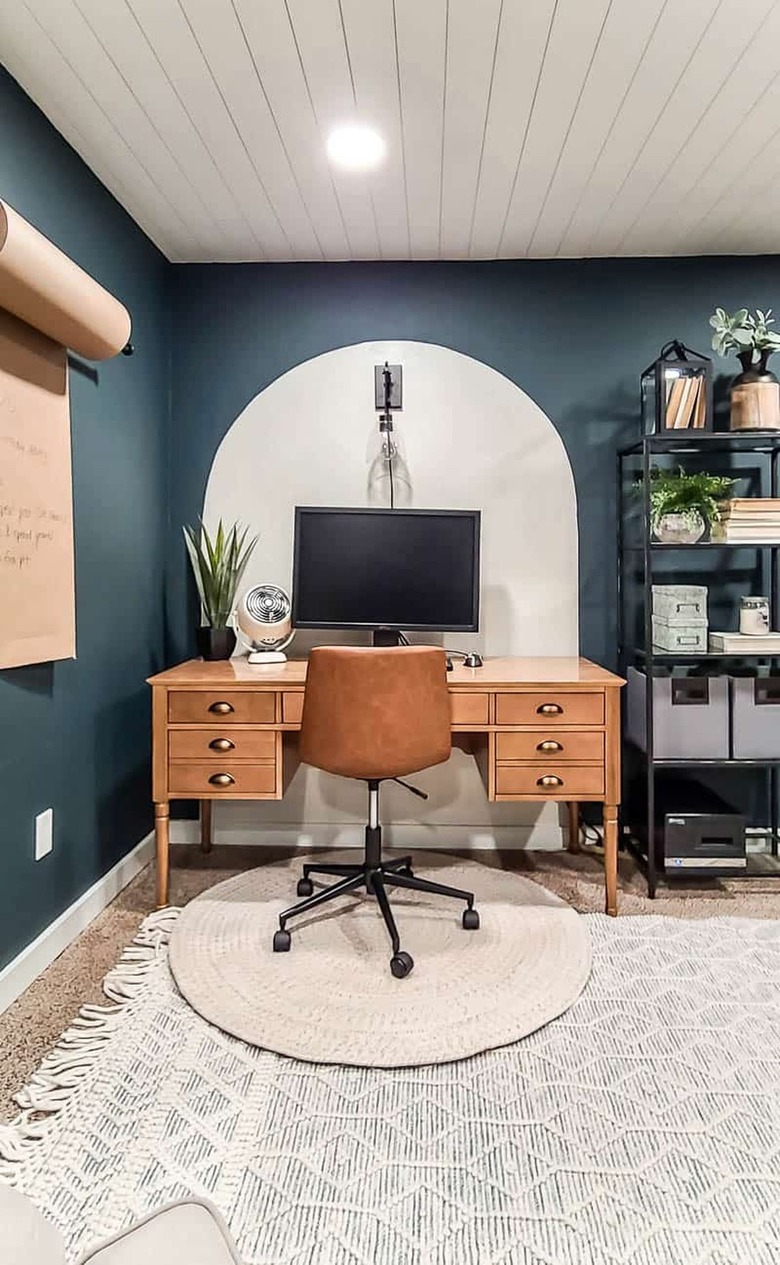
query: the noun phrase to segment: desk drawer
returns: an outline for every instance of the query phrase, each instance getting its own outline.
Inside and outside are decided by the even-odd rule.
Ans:
[[[253,691],[199,691],[173,690],[169,692],[168,707],[169,721],[173,723],[214,723],[220,726],[244,723],[273,723],[275,719],[275,694],[271,692],[264,693]]]
[[[515,725],[599,725],[604,723],[604,697],[602,692],[577,692],[565,693],[554,689],[544,692],[499,693],[496,697],[496,723]]]
[[[218,762],[250,760],[261,763],[274,762],[276,734],[270,730],[242,730],[234,728],[229,734],[220,729],[191,729],[169,730],[169,756],[171,760],[194,760]]]
[[[488,709],[489,697],[488,693],[467,692],[450,692],[452,721],[452,725],[488,725]]]
[[[275,797],[276,787],[276,763],[260,765],[223,759],[222,763],[207,761],[170,761],[169,766],[169,795],[198,798],[216,796],[252,797],[256,796]],[[230,778],[230,781],[213,780]]]
[[[488,721],[488,694],[472,692],[451,693],[452,725],[486,725]],[[285,724],[300,724],[302,718],[304,693],[290,691],[282,694],[282,717]]]
[[[604,733],[599,731],[559,731],[537,730],[497,733],[496,738],[496,757],[499,762],[510,761],[528,761],[550,763],[604,763]]]
[[[282,719],[284,723],[291,724],[300,724],[302,718],[304,697],[303,691],[293,692],[291,691],[282,693]]]
[[[576,799],[582,797],[602,795],[604,791],[604,769],[602,765],[583,766],[560,764],[535,763],[523,765],[496,765],[496,792],[497,796],[510,795],[531,795],[553,799]],[[554,779],[545,785],[544,779]]]

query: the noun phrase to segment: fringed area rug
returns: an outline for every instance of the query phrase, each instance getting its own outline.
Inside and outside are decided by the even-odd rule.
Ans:
[[[248,1265],[779,1265],[780,1245],[780,923],[731,919],[689,922],[673,919],[587,917],[594,950],[593,976],[578,1000],[564,1015],[515,1045],[451,1063],[396,1071],[305,1064],[251,1047],[209,1025],[177,994],[167,963],[167,941],[177,913],[167,910],[150,918],[108,982],[109,1010],[87,1009],[20,1097],[20,1120],[0,1129],[2,1175],[25,1191],[67,1236],[71,1257],[162,1203],[193,1193],[212,1198],[227,1218]]]

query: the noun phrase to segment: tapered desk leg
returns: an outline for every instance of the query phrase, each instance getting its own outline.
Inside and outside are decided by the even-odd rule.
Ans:
[[[200,840],[202,852],[207,853],[211,851],[213,843],[213,800],[200,800]]]
[[[164,908],[169,902],[169,804],[165,802],[158,802],[154,804],[155,824],[156,856],[156,900],[157,908]]]
[[[579,841],[580,837],[580,823],[579,806],[578,802],[568,802],[567,806],[568,812],[568,849],[569,853],[580,853]]]
[[[605,804],[603,813],[604,831],[604,856],[606,899],[605,911],[608,915],[616,916],[618,911],[617,878],[618,843],[618,810],[616,805]]]

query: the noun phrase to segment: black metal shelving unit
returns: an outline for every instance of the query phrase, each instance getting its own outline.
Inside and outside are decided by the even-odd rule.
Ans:
[[[771,628],[780,628],[780,542],[700,542],[691,545],[656,542],[651,539],[649,489],[651,467],[657,463],[686,465],[680,458],[707,459],[710,472],[737,474],[745,467],[728,465],[731,458],[756,457],[760,465],[749,474],[758,477],[758,496],[779,497],[780,481],[780,432],[690,432],[647,435],[617,452],[618,558],[618,641],[620,669],[624,675],[629,665],[640,667],[648,677],[645,710],[645,750],[632,746],[623,768],[630,762],[644,772],[644,836],[648,846],[643,850],[631,825],[632,800],[624,794],[623,843],[634,855],[646,878],[649,897],[655,897],[659,881],[686,879],[685,871],[666,872],[659,862],[655,840],[655,796],[656,770],[675,769],[696,771],[751,770],[764,776],[766,821],[753,829],[753,836],[769,839],[769,851],[749,854],[747,870],[729,877],[780,877],[780,750],[774,759],[672,759],[655,757],[653,741],[652,679],[677,668],[716,665],[723,669],[780,674],[780,655],[676,654],[654,650],[652,635],[652,584],[657,581],[660,557],[667,564],[676,554],[690,562],[685,574],[697,573],[710,592],[728,575],[735,556],[751,558],[748,568],[761,576],[762,590],[770,595]],[[627,577],[640,572],[631,595]]]

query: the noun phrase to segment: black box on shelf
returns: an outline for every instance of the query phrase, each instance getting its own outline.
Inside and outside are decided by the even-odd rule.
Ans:
[[[656,777],[655,794],[655,823],[653,844],[658,865],[667,875],[674,874],[684,877],[722,877],[744,873],[747,865],[746,846],[746,818],[719,795],[693,777],[665,774],[659,770]],[[633,799],[638,809],[634,832],[646,852],[649,842],[645,836],[646,808],[640,791]]]

